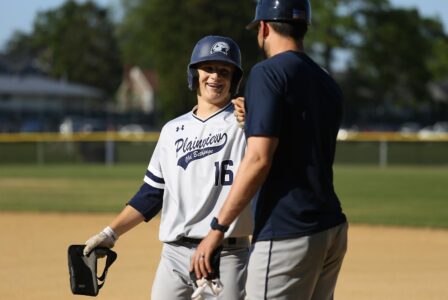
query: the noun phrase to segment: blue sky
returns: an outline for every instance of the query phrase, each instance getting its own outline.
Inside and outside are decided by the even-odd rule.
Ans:
[[[32,28],[33,21],[38,11],[52,9],[61,5],[66,0],[0,0],[0,49],[3,49],[4,45],[15,30],[29,32]],[[445,26],[446,30],[448,30],[448,0],[390,0],[393,5],[407,7],[417,7],[422,14],[428,16],[437,16],[442,20]],[[94,0],[102,6],[109,6],[119,0]],[[81,2],[84,0],[77,0]]]

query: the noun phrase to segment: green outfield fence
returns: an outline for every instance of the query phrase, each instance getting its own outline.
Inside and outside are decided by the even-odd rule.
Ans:
[[[110,165],[120,163],[148,163],[160,132],[152,132],[141,134],[125,134],[114,132],[96,132],[92,133],[60,134],[56,133],[20,134],[0,134],[0,164],[16,164],[20,163],[35,164],[70,163],[102,163]],[[338,145],[336,157],[336,164],[376,164],[381,166],[394,165],[448,165],[448,134],[437,134],[423,137],[417,134],[402,134],[394,132],[359,132],[345,133],[338,136]]]

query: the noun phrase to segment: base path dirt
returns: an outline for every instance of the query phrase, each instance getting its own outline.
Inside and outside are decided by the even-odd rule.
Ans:
[[[336,291],[335,299],[346,300],[393,300],[397,299],[416,300],[448,300],[448,230],[411,229],[359,226],[351,225],[349,231],[349,249],[345,260]],[[0,241],[0,299],[17,300],[53,300],[80,299],[84,297],[71,295],[67,263],[67,249],[70,244],[83,244],[86,239],[106,226],[114,216],[107,214],[62,214],[0,213],[0,229],[2,233]],[[150,300],[151,283],[160,257],[161,244],[158,239],[158,219],[142,224],[121,238],[114,249],[118,255],[118,259],[110,269],[107,280],[97,299],[118,300]]]

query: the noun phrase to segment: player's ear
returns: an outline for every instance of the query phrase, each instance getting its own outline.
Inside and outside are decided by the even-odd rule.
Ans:
[[[271,29],[270,25],[269,23],[262,20],[260,22],[260,29],[262,32],[263,39],[266,39],[269,34],[269,33]]]

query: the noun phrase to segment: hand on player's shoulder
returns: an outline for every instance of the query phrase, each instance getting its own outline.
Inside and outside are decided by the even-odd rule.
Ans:
[[[244,128],[245,120],[245,114],[244,101],[244,97],[238,97],[234,99],[233,98],[232,102],[234,106],[234,114],[241,128]]]

